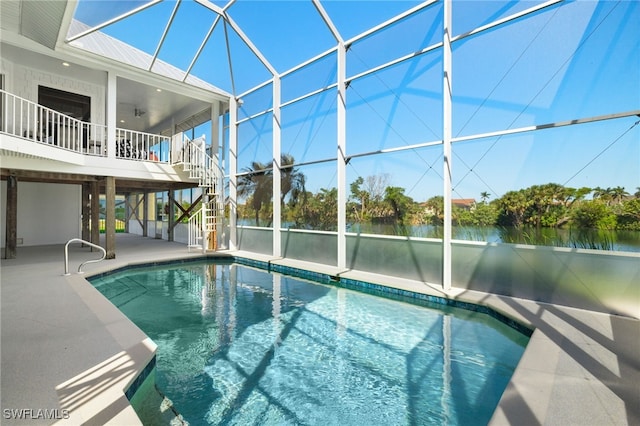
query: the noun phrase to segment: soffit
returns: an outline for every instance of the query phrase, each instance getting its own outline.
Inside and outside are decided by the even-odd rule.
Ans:
[[[67,5],[67,1],[55,0],[23,1],[3,0],[0,3],[0,9],[2,28],[8,31],[16,33],[28,38],[49,48],[53,49],[57,42],[59,33]]]

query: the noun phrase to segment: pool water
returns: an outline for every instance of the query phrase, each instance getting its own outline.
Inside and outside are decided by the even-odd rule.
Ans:
[[[157,388],[168,398],[184,420],[192,425],[342,425],[487,424],[528,342],[528,337],[486,314],[456,308],[424,306],[329,285],[325,285],[234,264],[189,263],[180,265],[128,270],[92,280],[93,284],[158,345],[155,379]]]

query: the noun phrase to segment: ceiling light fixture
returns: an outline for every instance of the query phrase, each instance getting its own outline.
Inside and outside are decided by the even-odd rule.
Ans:
[[[68,67],[71,65],[67,62],[62,62],[62,65],[66,67]]]

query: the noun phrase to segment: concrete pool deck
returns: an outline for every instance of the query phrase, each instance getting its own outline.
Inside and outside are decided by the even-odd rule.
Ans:
[[[109,424],[122,425],[141,424],[123,393],[152,357],[156,346],[80,275],[74,274],[80,262],[98,257],[97,253],[76,244],[70,246],[70,276],[64,276],[63,246],[19,247],[16,259],[0,260],[1,335],[1,392],[2,424]],[[326,266],[239,252],[234,252],[239,256],[396,287],[416,292],[447,297],[488,306],[535,329],[530,342],[492,418],[491,424],[640,425],[640,320],[514,298],[454,289],[446,294],[437,287],[418,282],[353,271],[342,271]],[[132,264],[201,257],[199,252],[188,252],[185,245],[120,233],[116,241],[116,259],[86,265],[84,269],[90,275]]]

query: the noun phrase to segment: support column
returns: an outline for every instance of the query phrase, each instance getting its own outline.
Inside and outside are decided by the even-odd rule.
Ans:
[[[174,237],[175,215],[175,190],[168,190],[168,210],[167,215],[168,213],[168,241],[174,241]]]
[[[99,199],[100,195],[99,182],[97,181],[92,181],[90,185],[91,187],[91,206],[90,210],[91,218],[90,242],[99,246],[100,242],[100,208]],[[91,250],[94,251],[93,247]]]
[[[346,269],[346,203],[347,199],[346,188],[346,48],[343,42],[339,40],[337,51],[337,87],[338,91],[337,96],[337,187],[338,191],[337,208],[337,265],[339,269]]]
[[[115,248],[115,198],[116,194],[115,177],[109,176],[105,178],[106,217],[105,224],[105,241],[106,259],[113,259],[116,257]]]
[[[229,109],[229,190],[230,232],[229,241],[230,249],[234,250],[238,248],[237,241],[237,155],[238,149],[237,126],[237,102],[233,96],[230,100]]]
[[[143,238],[148,236],[148,231],[149,211],[149,207],[148,203],[149,201],[149,197],[148,192],[144,192],[143,195],[143,219],[142,234]]]
[[[451,0],[445,0],[443,7],[443,154],[444,158],[443,165],[443,178],[444,219],[442,261],[442,285],[444,290],[451,289],[452,273],[451,243],[452,235],[452,178],[451,157],[452,153],[451,149],[452,127],[452,62],[451,39]]]
[[[220,158],[219,157],[220,141],[220,126],[219,122],[220,116],[220,103],[221,102],[217,101],[211,104],[211,148],[210,155],[216,159]]]
[[[280,76],[273,76],[273,114],[272,135],[273,139],[272,143],[273,159],[273,188],[272,192],[273,218],[273,256],[277,257],[281,257],[281,205],[280,201],[281,197],[281,177],[282,173],[281,168],[281,91]]]
[[[17,177],[11,174],[7,179],[6,208],[6,229],[5,252],[5,259],[12,259],[16,258],[17,252],[17,190],[18,192],[17,183]]]
[[[90,190],[91,190],[89,181],[82,184],[81,207],[82,222],[81,227],[81,238],[86,241],[90,241],[91,236],[90,231],[90,213],[91,209],[90,200]]]
[[[130,201],[131,193],[127,193],[124,198],[125,202],[124,201],[125,213],[124,217],[125,222],[124,225],[125,229],[125,233],[130,233],[129,226],[130,218],[132,210],[130,206]]]
[[[220,148],[224,143],[224,138],[221,138],[220,125],[221,102],[217,101],[212,104],[211,119],[212,127],[211,131],[212,139],[211,154],[214,159],[216,167],[220,167],[224,175],[223,161],[220,154]],[[224,176],[219,183],[220,188],[216,185],[215,192],[217,198],[214,203],[215,214],[217,218],[213,244],[215,251],[224,244],[222,237],[224,230],[225,223],[224,206]],[[221,151],[224,153],[224,145]]]
[[[115,158],[116,152],[116,132],[117,122],[116,118],[117,96],[117,75],[113,72],[108,72],[107,81],[106,117],[107,121],[107,157],[111,158]]]

